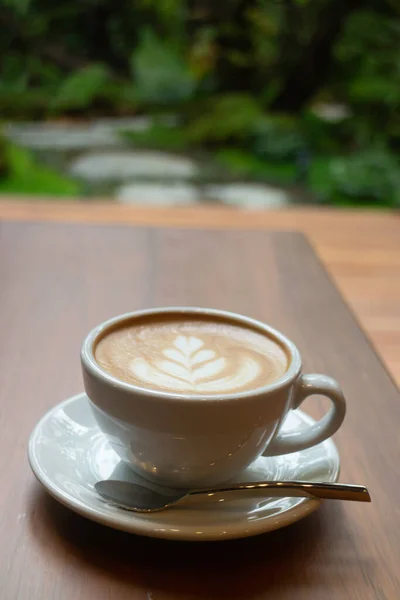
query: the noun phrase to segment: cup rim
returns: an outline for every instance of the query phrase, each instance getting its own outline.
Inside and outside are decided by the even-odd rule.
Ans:
[[[257,397],[276,390],[289,384],[300,374],[302,365],[300,353],[295,344],[281,332],[263,322],[241,314],[229,311],[204,307],[184,306],[169,306],[138,310],[118,315],[109,319],[94,327],[84,339],[81,349],[81,359],[82,363],[92,376],[97,378],[104,383],[128,393],[140,394],[153,399],[162,399],[171,401],[190,400],[194,403],[197,399],[203,403],[239,400]],[[97,339],[104,331],[118,323],[150,315],[174,314],[175,313],[214,317],[235,321],[240,324],[249,326],[254,329],[258,329],[274,339],[284,347],[290,358],[289,368],[280,378],[264,386],[247,391],[227,394],[204,395],[198,394],[190,394],[160,391],[135,385],[121,380],[103,370],[94,358],[94,345]]]

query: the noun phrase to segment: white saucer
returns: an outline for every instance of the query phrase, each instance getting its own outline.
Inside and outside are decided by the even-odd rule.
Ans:
[[[295,498],[264,498],[260,492],[234,493],[209,497],[204,496],[191,498],[182,505],[149,515],[132,513],[108,504],[94,490],[94,483],[100,479],[113,478],[135,480],[140,479],[119,458],[111,448],[95,422],[85,394],[80,394],[63,402],[44,415],[31,434],[28,451],[31,468],[38,479],[52,496],[71,509],[88,518],[113,528],[133,533],[162,538],[189,540],[214,540],[244,537],[264,533],[291,524],[315,510],[321,504],[318,500]],[[306,451],[270,458],[259,458],[237,479],[249,481],[272,479],[336,482],[339,474],[340,460],[336,447],[330,439]],[[283,426],[286,431],[308,425],[314,421],[299,409],[290,413]]]

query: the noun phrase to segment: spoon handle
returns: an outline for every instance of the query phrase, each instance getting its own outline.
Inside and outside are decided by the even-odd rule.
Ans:
[[[366,487],[359,485],[336,483],[325,483],[294,481],[284,481],[282,482],[258,482],[233,484],[223,487],[210,490],[195,490],[190,492],[189,495],[206,494],[210,496],[216,493],[243,490],[262,490],[266,491],[268,496],[289,497],[309,497],[319,499],[332,499],[363,502],[371,502],[370,495]]]

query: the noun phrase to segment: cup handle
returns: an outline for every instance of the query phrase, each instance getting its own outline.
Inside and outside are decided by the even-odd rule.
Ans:
[[[292,392],[293,396],[290,408],[294,409],[298,408],[307,397],[314,394],[319,394],[327,397],[332,401],[332,406],[326,415],[317,422],[303,430],[292,431],[285,433],[278,432],[268,446],[263,456],[275,456],[300,451],[320,443],[334,434],[339,428],[343,422],[346,410],[346,405],[342,390],[337,382],[333,378],[320,374],[304,374],[299,377]]]

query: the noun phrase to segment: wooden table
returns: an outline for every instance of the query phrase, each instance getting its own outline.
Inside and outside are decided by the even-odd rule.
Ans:
[[[8,200],[4,196],[0,203],[0,219],[87,223],[107,223],[156,227],[212,228],[280,230],[296,230],[305,233],[344,297],[353,310],[395,379],[400,386],[400,215],[394,212],[363,211],[309,208],[304,207],[273,211],[243,211],[221,207],[159,208],[135,207],[112,204],[108,202],[94,203],[63,202],[58,199],[43,201]]]
[[[400,580],[397,569],[400,553],[399,485],[398,480],[400,405],[398,391],[304,237],[297,233],[266,232],[256,216],[243,217],[241,225],[255,225],[248,231],[234,223],[229,212],[223,215],[231,229],[201,229],[153,228],[10,221],[0,223],[1,338],[0,353],[0,471],[3,483],[0,499],[0,598],[7,600],[132,599],[145,600],[249,598],[283,600],[399,600]],[[341,381],[348,401],[348,415],[336,439],[342,458],[341,480],[366,483],[374,499],[371,505],[325,503],[317,513],[288,528],[256,538],[232,542],[192,544],[151,540],[120,533],[83,519],[50,499],[35,481],[26,462],[27,437],[38,418],[51,406],[82,388],[78,355],[81,339],[90,327],[108,316],[144,305],[194,303],[229,308],[273,323],[292,337],[302,351],[306,370],[326,372]],[[341,228],[344,244],[350,247],[359,234],[353,223]],[[395,221],[389,218],[386,233],[392,249],[389,253],[395,263]],[[323,402],[313,398],[307,407],[316,418],[323,413]],[[321,227],[315,229],[326,241],[334,230],[334,218],[323,236]],[[46,220],[62,220],[53,214]],[[275,227],[283,215],[276,214]],[[90,220],[99,219],[100,210]]]

